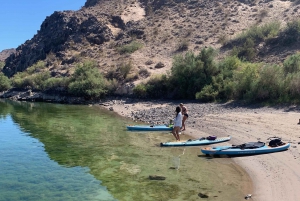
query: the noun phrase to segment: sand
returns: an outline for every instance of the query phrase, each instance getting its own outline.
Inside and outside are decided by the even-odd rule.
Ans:
[[[247,142],[259,141],[267,142],[269,137],[277,136],[282,138],[282,141],[291,143],[291,147],[287,151],[269,154],[241,157],[235,157],[231,158],[233,161],[247,172],[251,178],[253,183],[253,192],[248,192],[252,195],[251,200],[260,201],[300,201],[300,158],[300,111],[298,106],[289,106],[289,107],[275,108],[265,107],[253,108],[225,109],[213,114],[204,114],[198,115],[197,111],[190,111],[190,117],[187,121],[185,134],[195,138],[211,135],[216,135],[220,137],[230,135],[232,136],[232,140],[225,144],[231,145],[232,144],[241,144]],[[114,101],[110,100],[109,102],[101,103],[102,106],[112,110],[124,117],[132,118],[132,114],[137,111],[146,110],[152,108],[159,108],[178,103],[176,102],[169,103],[165,102]],[[195,104],[191,105],[186,103],[187,108],[191,107],[195,108]],[[204,107],[212,107],[211,103]]]

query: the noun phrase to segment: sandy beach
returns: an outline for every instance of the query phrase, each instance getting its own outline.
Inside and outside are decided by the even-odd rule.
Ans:
[[[210,135],[215,135],[220,137],[230,135],[232,136],[232,140],[223,145],[242,144],[242,143],[259,141],[268,142],[267,138],[276,136],[282,138],[282,141],[291,143],[291,147],[287,151],[269,154],[243,157],[233,157],[232,160],[247,172],[252,180],[253,184],[253,189],[251,200],[260,201],[298,201],[300,197],[300,162],[300,110],[299,106],[290,106],[274,108],[270,107],[241,106],[233,104],[211,104],[191,103],[187,102],[185,105],[189,111],[189,118],[186,123],[187,130],[183,133],[193,138],[197,138]],[[101,102],[100,105],[125,117],[146,122],[146,116],[149,120],[149,115],[159,123],[159,120],[166,119],[166,115],[172,116],[173,114],[170,108],[175,108],[180,102],[146,101],[122,100],[110,100],[105,102]],[[145,118],[142,118],[139,114],[143,114]],[[170,114],[165,114],[168,109]],[[152,116],[153,110],[156,115]]]

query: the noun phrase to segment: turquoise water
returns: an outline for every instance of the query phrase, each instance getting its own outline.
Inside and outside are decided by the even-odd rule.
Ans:
[[[0,187],[0,200],[27,200],[31,201],[36,200],[81,200],[116,200],[108,192],[106,187],[101,186],[101,182],[92,175],[88,173],[89,169],[86,167],[79,167],[81,166],[67,168],[60,165],[56,162],[48,157],[45,151],[43,144],[22,130],[18,125],[14,123],[10,115],[9,115],[4,118],[0,119],[1,131],[0,146]]]
[[[232,201],[239,200],[244,197],[243,186],[244,178],[238,168],[224,159],[218,159],[212,160],[200,155],[200,149],[196,147],[186,148],[178,148],[174,147],[164,148],[159,147],[159,142],[174,140],[170,133],[147,133],[129,132],[125,129],[127,124],[134,124],[129,120],[121,117],[112,112],[100,108],[96,106],[74,105],[66,105],[42,103],[0,101],[0,201],[14,200],[63,200],[99,200],[103,201],[118,200],[122,201],[187,200],[200,200],[199,193],[208,195],[207,200],[228,200]],[[159,175],[167,178],[162,181],[150,180],[148,175]],[[182,136],[183,140],[189,136]]]

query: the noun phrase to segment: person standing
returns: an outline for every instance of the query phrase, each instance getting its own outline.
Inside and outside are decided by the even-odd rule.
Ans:
[[[185,126],[185,121],[186,121],[188,117],[188,113],[187,108],[182,104],[184,103],[180,103],[180,107],[182,112],[183,117],[182,122],[182,130],[180,131],[184,131],[186,129]]]
[[[182,116],[181,109],[178,105],[178,107],[176,107],[176,117],[174,119],[174,126],[172,132],[172,133],[178,142],[179,141],[180,141],[179,133],[182,125]]]

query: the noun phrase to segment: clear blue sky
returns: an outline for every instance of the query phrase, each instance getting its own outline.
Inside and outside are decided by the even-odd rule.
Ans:
[[[40,28],[40,26],[47,16],[50,16],[54,11],[75,10],[79,10],[85,4],[86,0],[1,0],[0,7],[0,52],[5,49],[16,48],[27,40],[31,39],[37,32]]]

